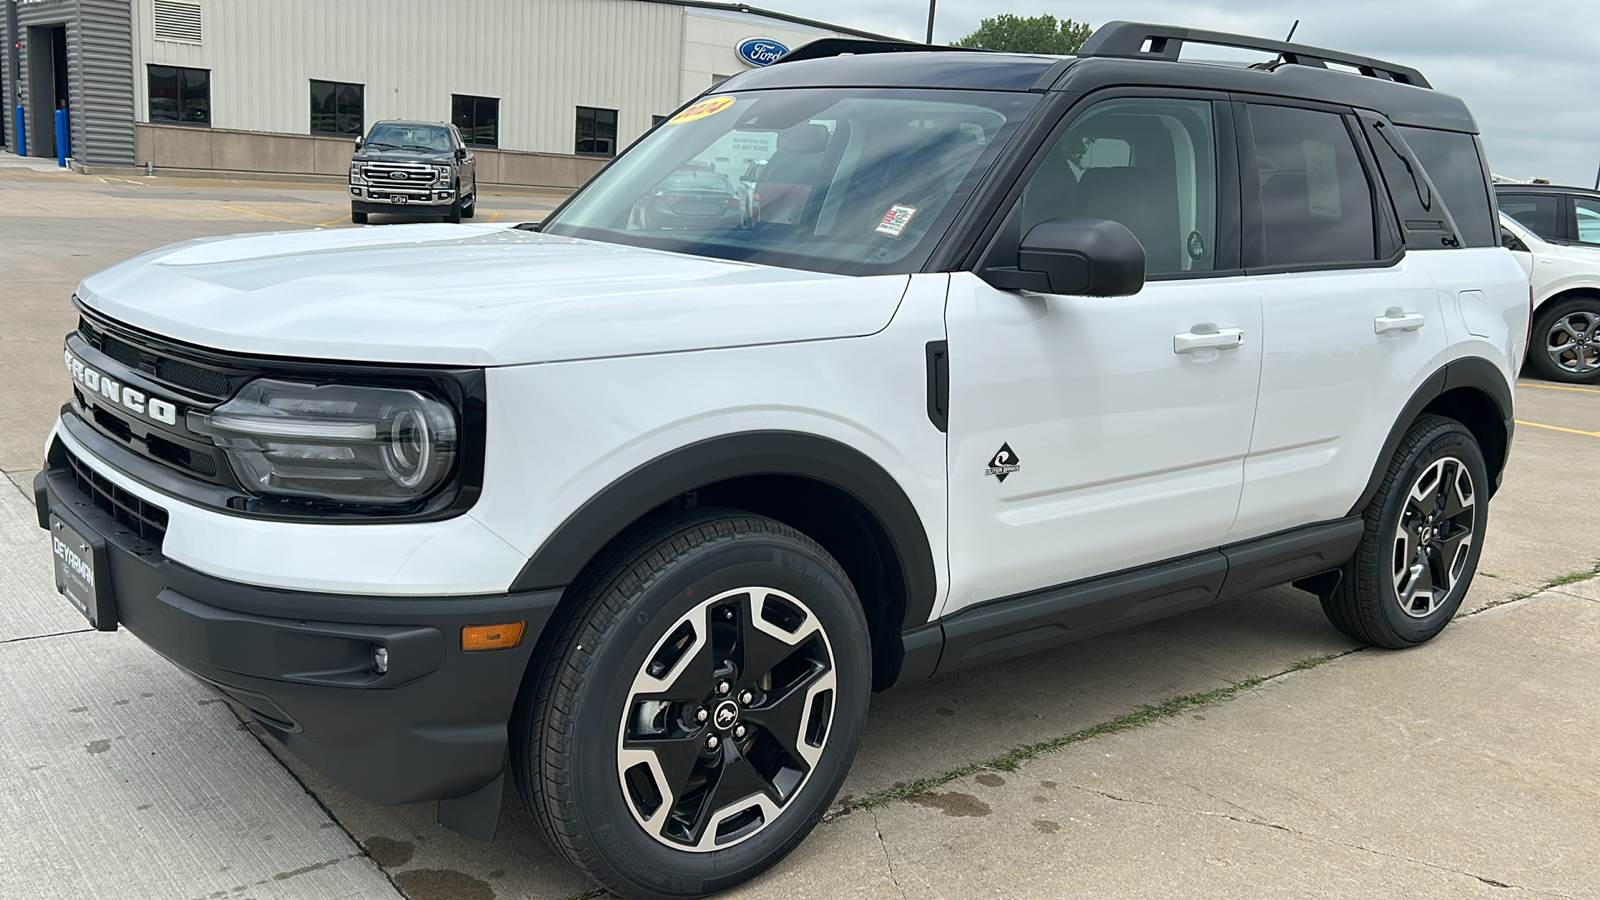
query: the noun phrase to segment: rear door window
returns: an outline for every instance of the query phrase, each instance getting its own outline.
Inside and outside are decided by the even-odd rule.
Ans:
[[[1560,196],[1553,194],[1534,194],[1500,193],[1498,197],[1500,210],[1540,237],[1549,240],[1562,240],[1567,239],[1561,226],[1562,210],[1562,201]]]
[[[1411,127],[1398,127],[1401,135],[1421,162],[1451,213],[1464,246],[1473,247],[1496,246],[1497,229],[1490,201],[1489,192],[1476,139],[1470,134]]]
[[[1371,185],[1344,118],[1333,113],[1293,107],[1249,105],[1254,160],[1245,162],[1247,186],[1256,188],[1255,219],[1260,228],[1260,258],[1245,264],[1265,267],[1352,264],[1376,260],[1376,229]]]
[[[1580,243],[1595,245],[1600,245],[1600,201],[1587,198],[1574,198],[1576,218],[1577,239]]]

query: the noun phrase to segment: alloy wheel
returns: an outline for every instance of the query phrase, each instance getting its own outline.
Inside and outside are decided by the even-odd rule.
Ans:
[[[1557,367],[1574,375],[1585,376],[1600,370],[1600,313],[1578,309],[1554,321],[1547,333],[1546,350],[1552,363]]]
[[[1414,481],[1395,529],[1391,573],[1395,597],[1403,613],[1414,618],[1425,618],[1444,604],[1467,566],[1477,523],[1476,495],[1468,467],[1456,457],[1444,457],[1429,464]]]
[[[653,648],[630,686],[619,732],[616,766],[625,801],[638,824],[657,841],[680,850],[709,853],[747,840],[773,823],[807,782],[830,738],[836,687],[835,663],[829,639],[816,615],[797,597],[769,587],[746,587],[719,593],[680,618]]]

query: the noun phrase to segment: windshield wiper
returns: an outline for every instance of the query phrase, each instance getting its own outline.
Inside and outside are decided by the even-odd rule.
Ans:
[[[363,146],[368,147],[380,147],[394,149],[400,149],[397,145],[389,144],[391,143],[381,142],[369,141]]]
[[[447,152],[437,148],[419,145],[408,144],[402,146],[401,149],[416,150],[426,152]]]

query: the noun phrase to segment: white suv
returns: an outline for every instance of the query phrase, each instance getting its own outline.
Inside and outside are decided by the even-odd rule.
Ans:
[[[126,628],[226,697],[332,781],[378,804],[437,799],[442,823],[490,839],[509,774],[553,845],[604,886],[628,897],[683,897],[724,889],[765,869],[798,844],[829,806],[854,755],[871,691],[1133,625],[1290,580],[1317,594],[1337,629],[1395,649],[1428,641],[1449,622],[1472,578],[1512,434],[1512,380],[1526,342],[1528,280],[1500,240],[1473,117],[1411,68],[1297,45],[1159,26],[1111,23],[1069,59],[826,40],[725,82],[654,129],[539,227],[425,225],[198,240],[151,253],[86,279],[76,298],[83,320],[64,347],[72,388],[36,483],[40,524],[53,530],[60,588],[101,629]],[[742,173],[759,155],[760,216],[725,216],[716,197],[663,196],[663,183],[685,167]],[[1279,53],[1274,65],[1239,68],[1181,62],[1180,48],[1199,42]],[[672,202],[669,228],[644,210]]]

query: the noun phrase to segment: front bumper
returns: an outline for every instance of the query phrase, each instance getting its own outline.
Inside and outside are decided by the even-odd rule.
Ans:
[[[371,802],[389,804],[461,797],[495,781],[501,772],[507,743],[507,722],[534,647],[560,596],[560,590],[437,599],[360,596],[260,588],[204,575],[165,558],[156,544],[138,539],[114,518],[113,502],[83,487],[68,468],[51,466],[36,476],[33,491],[42,528],[53,514],[105,548],[96,561],[103,611],[177,666],[211,686],[285,744],[288,749],[329,780]],[[524,641],[516,649],[468,653],[460,649],[463,626],[526,621]],[[373,650],[388,650],[388,670],[381,675],[374,669]]]
[[[358,211],[386,213],[404,213],[408,208],[417,207],[426,210],[449,207],[457,198],[457,192],[447,185],[442,184],[429,187],[405,188],[366,184],[351,184],[349,188],[353,210]]]

